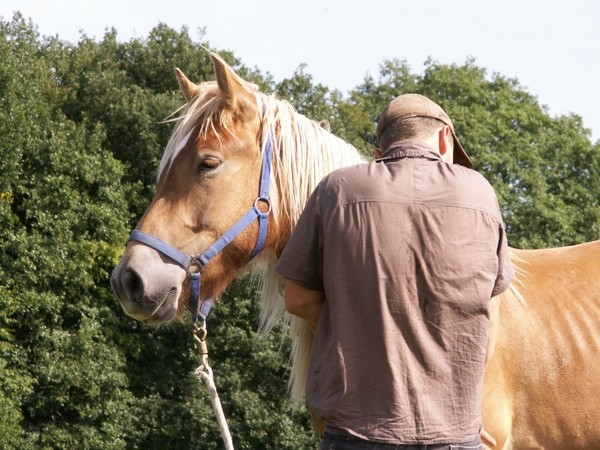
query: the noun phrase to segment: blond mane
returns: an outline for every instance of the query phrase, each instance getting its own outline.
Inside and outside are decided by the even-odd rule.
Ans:
[[[289,224],[288,236],[293,229],[310,195],[324,176],[336,169],[366,161],[355,148],[325,129],[318,123],[298,113],[290,103],[259,92],[256,86],[238,77],[238,81],[255,96],[258,108],[263,115],[261,152],[270,133],[273,149],[273,169],[271,175],[271,200],[273,219],[278,228],[283,224]],[[264,250],[252,264],[253,275],[261,287],[260,314],[260,333],[267,333],[282,319],[290,325],[292,344],[290,388],[292,401],[298,403],[304,400],[310,351],[313,333],[305,321],[293,317],[286,313],[281,293],[283,280],[273,269],[278,257],[272,249]],[[208,82],[200,85],[199,94],[192,102],[182,108],[180,117],[176,119],[177,125],[168,143],[160,163],[158,174],[159,179],[198,126],[198,134],[210,132],[220,140],[219,129],[236,136],[231,127],[231,119],[221,107],[221,100],[216,82]]]

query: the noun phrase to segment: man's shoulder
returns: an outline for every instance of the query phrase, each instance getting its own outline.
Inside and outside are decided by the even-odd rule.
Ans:
[[[445,191],[448,195],[443,197],[449,206],[453,204],[458,207],[478,210],[492,216],[497,220],[502,221],[499,214],[498,201],[497,196],[494,189],[487,179],[479,172],[454,164],[445,164],[444,174],[440,181],[443,185],[437,187]]]
[[[324,177],[320,184],[327,187],[338,186],[344,183],[348,180],[355,180],[360,177],[368,175],[369,167],[372,163],[367,162],[335,169]]]
[[[470,187],[477,187],[486,190],[487,192],[494,193],[494,189],[490,183],[485,177],[485,176],[476,170],[467,168],[456,164],[451,164],[453,165],[449,165],[451,173],[456,177],[457,182]]]

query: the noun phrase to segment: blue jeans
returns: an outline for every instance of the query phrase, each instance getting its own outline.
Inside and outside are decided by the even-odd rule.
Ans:
[[[412,445],[396,444],[392,444],[367,441],[337,430],[332,430],[330,427],[326,428],[320,450],[482,450],[483,446],[479,438],[473,441],[465,443],[447,444]]]

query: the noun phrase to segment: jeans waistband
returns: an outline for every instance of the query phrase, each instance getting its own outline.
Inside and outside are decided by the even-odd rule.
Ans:
[[[357,437],[339,429],[327,426],[325,430],[324,439],[342,440],[348,442],[352,442],[358,445],[356,448],[374,450],[440,450],[469,449],[476,450],[484,448],[479,437],[469,442],[453,442],[429,444],[418,443],[404,444],[388,443],[368,441]]]

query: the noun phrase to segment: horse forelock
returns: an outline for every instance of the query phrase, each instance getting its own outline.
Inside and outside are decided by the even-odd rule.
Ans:
[[[196,130],[196,136],[211,134],[219,140],[223,139],[223,132],[235,137],[235,131],[233,125],[234,112],[227,108],[223,108],[223,97],[215,80],[199,84],[199,93],[191,102],[184,105],[172,114],[174,115],[180,113],[179,117],[165,122],[176,122],[177,124],[169,140],[162,156],[157,175],[158,179],[166,172],[179,153],[184,147],[192,132]],[[257,86],[241,79],[239,80],[250,93],[257,93]]]

